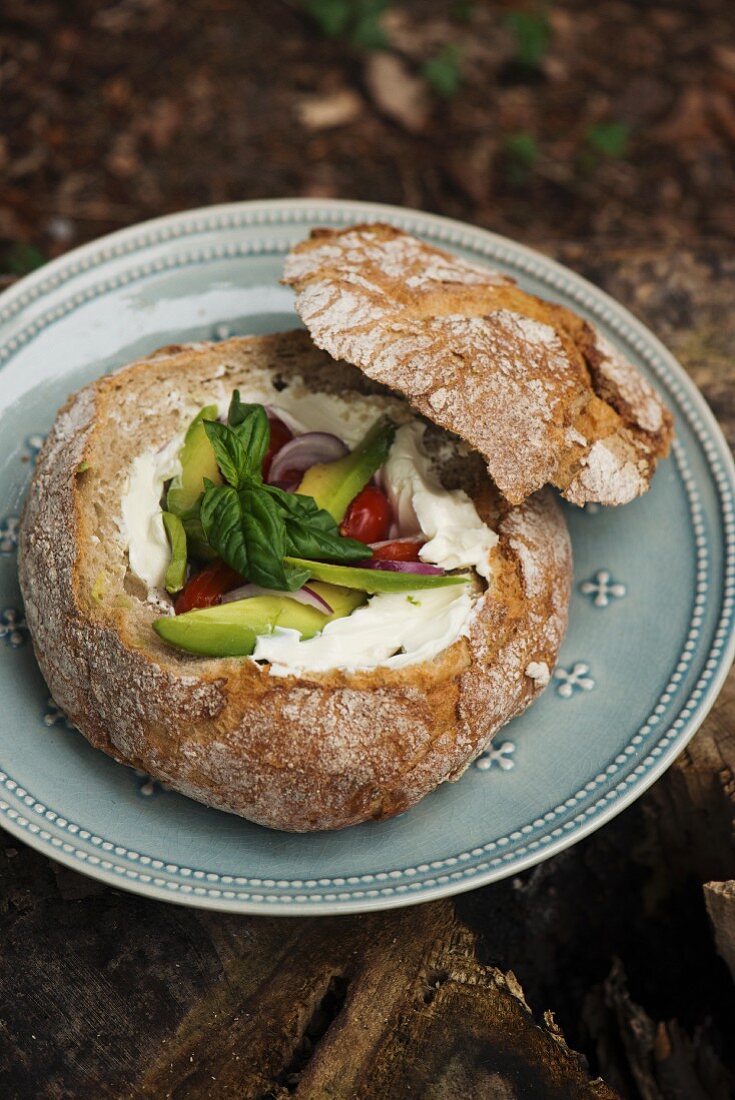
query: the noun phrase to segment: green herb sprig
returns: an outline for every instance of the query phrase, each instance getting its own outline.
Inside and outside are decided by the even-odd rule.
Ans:
[[[207,478],[198,517],[207,543],[225,562],[247,579],[264,587],[293,592],[310,578],[309,570],[287,564],[283,558],[316,558],[346,565],[372,556],[370,548],[355,540],[341,537],[336,521],[310,497],[287,492],[263,482],[261,469],[270,441],[270,429],[267,415],[262,405],[246,405],[236,390],[230,405],[227,425],[214,421],[205,421],[204,426],[226,484],[216,486]]]

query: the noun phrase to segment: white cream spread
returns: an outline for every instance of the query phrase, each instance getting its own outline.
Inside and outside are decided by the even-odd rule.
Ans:
[[[364,606],[354,611],[348,616],[329,623],[321,634],[303,642],[296,630],[276,628],[274,633],[258,637],[252,659],[270,661],[272,675],[287,675],[296,670],[318,672],[337,668],[346,670],[369,669],[377,666],[398,668],[432,658],[449,646],[465,633],[473,611],[473,602],[464,585],[405,593],[378,593]]]
[[[392,504],[394,515],[402,534],[422,533],[429,539],[420,552],[421,559],[449,570],[471,566],[486,579],[490,576],[489,554],[498,537],[482,522],[470,498],[462,490],[448,491],[443,488],[422,445],[424,425],[415,421],[399,428],[383,472],[383,480]]]
[[[164,483],[181,472],[179,457],[185,433],[180,433],[158,452],[146,452],[136,457],[132,464],[127,488],[122,500],[122,515],[131,571],[152,589],[162,588],[171,553],[162,518],[161,499]]]
[[[271,661],[271,675],[284,675],[304,671],[371,669],[377,666],[396,668],[433,658],[467,632],[478,601],[466,586],[458,586],[404,593],[379,593],[349,616],[329,623],[321,634],[304,641],[295,630],[281,629],[258,638],[252,659]],[[449,570],[472,566],[484,578],[490,577],[489,554],[498,537],[482,522],[470,498],[461,490],[448,491],[442,487],[422,446],[425,425],[416,420],[400,427],[381,475],[402,534],[423,534],[428,540],[421,552],[422,559]],[[159,452],[148,452],[134,459],[122,503],[123,537],[128,550],[131,571],[148,585],[152,598],[162,586],[169,559],[169,549],[161,517],[160,501],[165,481],[181,471],[178,456],[184,439],[182,432]],[[346,401],[334,395],[292,392],[298,388],[293,386],[276,397],[256,390],[241,391],[242,401],[267,403],[295,431],[331,431],[352,447],[362,438],[384,407],[367,397]],[[229,394],[220,404],[225,412]]]

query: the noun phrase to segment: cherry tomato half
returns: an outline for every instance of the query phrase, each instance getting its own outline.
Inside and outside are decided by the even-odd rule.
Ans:
[[[373,550],[372,560],[400,561],[409,562],[420,561],[419,552],[424,544],[424,540],[418,539],[410,541],[399,540],[386,543],[382,546],[378,547]]]
[[[193,575],[175,601],[174,610],[177,615],[196,609],[214,606],[220,603],[222,595],[243,583],[242,576],[222,561],[218,561]]]
[[[293,434],[284,422],[277,417],[273,416],[268,417],[270,428],[270,441],[268,450],[263,460],[262,469],[263,480],[267,479],[273,459],[280,449],[293,438]]]
[[[386,495],[374,485],[367,485],[351,502],[340,528],[341,535],[366,543],[383,540],[388,533],[391,521],[391,507]]]

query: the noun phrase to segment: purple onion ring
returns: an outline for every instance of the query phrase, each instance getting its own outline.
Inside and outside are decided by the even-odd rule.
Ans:
[[[248,584],[232,590],[224,595],[221,600],[222,604],[238,601],[259,596],[268,596],[287,597],[305,605],[310,606],[323,613],[329,615],[333,614],[333,608],[319,594],[306,585],[295,591],[284,591],[270,589],[253,584]]]
[[[349,451],[343,441],[333,434],[321,432],[307,432],[292,439],[281,448],[273,458],[269,472],[268,480],[270,484],[283,483],[285,473],[302,473],[315,464],[333,462],[347,455]]]
[[[446,572],[442,568],[423,562],[410,562],[383,560],[366,559],[355,563],[356,567],[360,568],[427,575],[442,575]]]

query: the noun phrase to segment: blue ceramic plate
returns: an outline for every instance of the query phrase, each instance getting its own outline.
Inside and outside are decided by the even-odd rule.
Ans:
[[[732,459],[709,410],[680,367],[643,325],[593,286],[542,256],[489,233],[423,213],[354,202],[276,201],[230,205],[168,217],[118,233],[69,254],[16,285],[0,299],[0,488],[0,686],[3,714],[0,742],[0,821],[11,833],[79,871],[149,896],[215,909],[269,913],[328,913],[386,908],[459,892],[517,872],[579,840],[637,798],[681,751],[710,708],[731,661],[734,549]],[[456,785],[445,785],[401,818],[336,833],[296,836],[272,832],[180,797],[91,749],[51,700],[34,662],[20,603],[15,558],[17,519],[37,450],[65,396],[98,375],[169,342],[280,330],[297,325],[290,291],[278,285],[284,253],[314,225],[385,220],[475,260],[511,272],[526,289],[561,302],[594,320],[659,387],[677,416],[673,456],[661,465],[648,495],[622,509],[566,509],[576,557],[570,628],[554,678],[544,695],[523,717],[510,724]]]

